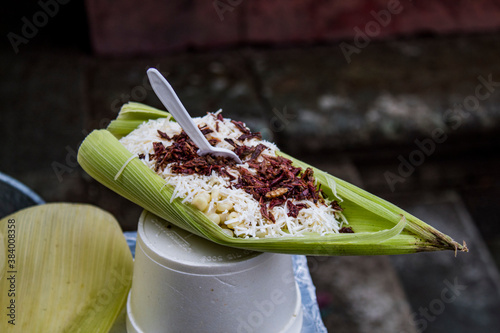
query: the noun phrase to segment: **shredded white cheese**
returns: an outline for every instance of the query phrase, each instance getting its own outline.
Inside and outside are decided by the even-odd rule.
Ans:
[[[115,182],[117,180],[126,167],[133,159],[137,157],[137,156],[134,155],[132,156],[128,159],[127,160],[117,173],[114,178]]]
[[[230,181],[228,177],[218,175],[214,171],[210,176],[174,174],[168,165],[162,170],[158,170],[157,174],[166,180],[166,184],[174,187],[173,195],[171,199],[180,198],[186,203],[193,204],[204,212],[209,218],[222,227],[225,231],[238,237],[276,237],[288,235],[299,235],[312,232],[320,234],[337,233],[343,224],[347,222],[341,212],[332,208],[330,204],[316,204],[310,201],[302,200],[293,200],[294,204],[306,204],[307,208],[302,208],[296,218],[287,215],[288,211],[286,204],[276,206],[269,210],[274,215],[276,222],[272,223],[262,216],[260,203],[242,189],[231,188],[238,180]],[[142,154],[146,155],[141,161],[154,171],[156,161],[148,158],[149,154],[154,154],[153,142],[162,142],[165,147],[171,146],[171,141],[158,136],[158,129],[171,137],[180,133],[182,128],[178,124],[167,119],[159,119],[147,121],[119,141],[135,156]],[[193,119],[196,125],[206,126],[214,131],[206,135],[207,139],[215,138],[219,140],[216,146],[233,150],[232,146],[223,139],[228,138],[237,142],[242,132],[227,117],[222,121],[215,119],[220,110],[216,113]],[[263,143],[267,148],[263,150],[262,154],[276,156],[277,146],[267,141],[254,138],[245,140],[243,144],[247,146],[256,146]],[[226,170],[238,179],[238,171],[231,169]],[[251,172],[254,171],[246,162],[241,165]],[[335,184],[328,184],[334,192],[336,197]],[[117,175],[121,174],[126,165],[124,165]],[[262,161],[261,155],[256,161]]]

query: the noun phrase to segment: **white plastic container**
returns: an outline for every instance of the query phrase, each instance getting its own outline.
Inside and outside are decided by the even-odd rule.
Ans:
[[[287,255],[248,251],[221,246],[185,231],[148,212],[144,211],[140,218],[138,229],[133,282],[127,303],[127,331],[148,333],[161,332],[288,332],[292,333],[300,332],[302,325],[302,307],[299,289],[294,277],[291,256]]]

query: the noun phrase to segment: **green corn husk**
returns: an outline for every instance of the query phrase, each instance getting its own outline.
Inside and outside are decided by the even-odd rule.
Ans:
[[[2,319],[0,323],[0,332],[49,332],[53,333],[88,332],[108,332],[126,304],[127,296],[132,282],[133,264],[132,256],[119,224],[112,215],[94,206],[83,204],[51,203],[32,207],[18,211],[0,220],[0,304],[2,304]]]
[[[398,254],[442,250],[467,251],[467,247],[456,242],[451,238],[394,205],[359,188],[313,167],[314,173],[323,190],[329,197],[333,197],[335,191],[342,200],[343,213],[355,233],[351,234],[342,234],[320,235],[311,233],[299,236],[272,238],[249,238],[245,239],[228,236],[200,211],[190,204],[182,204],[180,197],[170,202],[174,188],[165,184],[164,180],[130,153],[118,140],[129,133],[145,120],[172,117],[169,113],[138,103],[129,103],[124,105],[116,120],[112,121],[106,130],[95,130],[83,141],[78,153],[78,162],[87,173],[107,187],[147,210],[184,229],[220,244],[245,249],[292,254],[319,255],[369,255]],[[292,160],[296,166],[305,168],[310,166],[281,152],[279,154]]]

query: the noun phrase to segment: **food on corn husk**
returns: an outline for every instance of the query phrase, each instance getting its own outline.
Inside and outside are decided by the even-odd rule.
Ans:
[[[3,309],[0,332],[108,332],[125,305],[128,292],[131,286],[133,262],[131,253],[118,223],[112,215],[96,207],[87,204],[48,204],[27,208],[12,214],[0,220],[0,303]]]
[[[204,204],[191,204],[176,192],[176,188],[144,163],[147,158],[144,152],[130,152],[119,140],[126,136],[142,124],[155,119],[164,122],[174,121],[169,113],[138,103],[129,103],[123,106],[117,119],[111,122],[106,130],[94,130],[84,141],[79,149],[78,158],[79,163],[92,177],[121,195],[157,215],[189,231],[223,245],[255,250],[295,254],[328,255],[397,254],[450,249],[454,250],[467,251],[466,246],[459,243],[415,217],[392,204],[361,189],[302,162],[277,150],[274,153],[291,161],[294,167],[312,171],[318,185],[329,202],[338,199],[342,208],[343,217],[337,216],[336,223],[348,222],[354,233],[306,231],[293,235],[288,227],[276,237],[259,237],[256,230],[255,236],[250,232],[242,237],[234,237],[210,219],[209,214],[203,213]],[[156,130],[156,137],[163,135]],[[337,205],[330,205],[335,212]]]
[[[166,184],[175,187],[171,201],[179,197],[185,203],[190,203],[200,210],[226,233],[240,237],[277,237],[291,235],[299,236],[306,233],[314,232],[322,235],[350,231],[337,200],[342,200],[337,197],[330,199],[323,193],[314,178],[314,174],[311,168],[303,169],[292,165],[292,161],[276,154],[278,150],[275,145],[260,138],[260,133],[252,133],[243,123],[223,118],[219,110],[216,114],[210,113],[203,117],[193,119],[211,144],[217,147],[233,150],[244,163],[240,164],[229,158],[206,155],[198,156],[196,146],[176,122],[166,118],[151,120],[142,124],[135,130],[119,140],[128,150],[138,156],[144,164],[166,180]]]

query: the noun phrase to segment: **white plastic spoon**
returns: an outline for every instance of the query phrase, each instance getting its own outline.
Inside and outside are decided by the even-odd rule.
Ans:
[[[199,148],[198,155],[202,156],[208,154],[212,154],[218,156],[228,157],[234,159],[237,163],[241,164],[242,162],[236,154],[228,149],[215,147],[211,146],[203,134],[195,124],[168,81],[164,78],[158,70],[154,68],[149,68],[147,73],[152,87],[159,99],[190,138]]]

